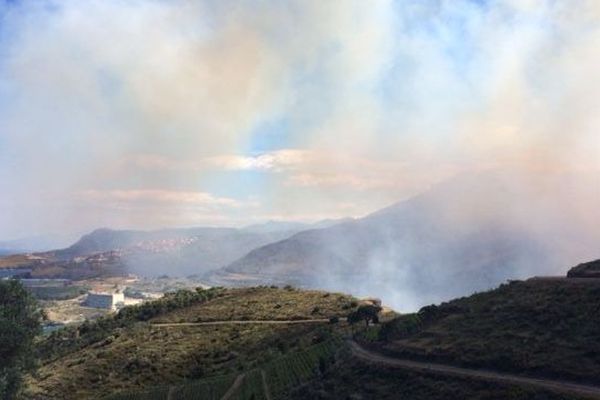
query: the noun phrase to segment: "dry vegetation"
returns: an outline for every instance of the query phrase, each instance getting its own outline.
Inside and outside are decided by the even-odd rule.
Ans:
[[[563,280],[532,280],[506,284],[494,290],[459,299],[437,306],[427,306],[416,315],[405,315],[384,326],[380,333],[380,350],[402,357],[432,360],[451,364],[502,370],[550,378],[579,381],[600,385],[600,302],[600,283],[593,280],[588,282]]]
[[[149,320],[113,329],[89,344],[60,351],[45,360],[37,377],[30,379],[31,399],[78,399],[102,396],[126,389],[139,389],[152,386],[178,384],[186,381],[247,370],[285,354],[309,346],[317,337],[328,336],[338,326],[329,324],[289,325],[245,325],[156,327]],[[322,318],[347,314],[355,300],[347,296],[314,291],[301,291],[293,289],[257,288],[242,289],[225,289],[217,292],[216,297],[200,304],[195,304],[157,316],[152,321],[236,320],[240,319],[263,320],[267,319]]]
[[[229,289],[224,295],[205,304],[201,304],[189,307],[156,317],[151,321],[160,323],[185,322],[202,322],[228,320],[283,320],[322,319],[334,316],[346,316],[350,308],[356,304],[356,300],[348,295],[304,290],[262,287],[258,288],[251,288]]]
[[[368,400],[372,399],[383,400],[394,400],[398,399],[409,400],[461,400],[465,399],[474,400],[576,400],[581,398],[552,392],[469,379],[426,374],[365,364],[359,361],[350,359],[341,359],[321,377],[298,388],[287,397],[290,400],[302,400],[306,399],[321,400]]]

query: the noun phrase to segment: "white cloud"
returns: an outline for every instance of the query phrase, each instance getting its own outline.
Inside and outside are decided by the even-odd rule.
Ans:
[[[219,221],[243,218],[232,210],[252,194],[260,204],[255,215],[312,215],[335,212],[341,202],[354,202],[357,215],[417,192],[457,172],[493,167],[517,168],[524,172],[541,169],[590,171],[599,169],[600,83],[596,76],[600,58],[600,8],[596,0],[579,0],[571,2],[501,0],[482,4],[470,1],[350,1],[232,2],[55,0],[50,4],[28,0],[0,6],[0,236],[61,229],[67,223],[82,229],[103,221],[86,219],[92,211],[79,194],[95,189],[108,205],[153,204],[155,211],[145,219],[164,224],[160,216],[193,204],[223,208]],[[110,217],[110,223],[129,220],[133,206]],[[262,132],[262,124],[282,120],[281,131]],[[187,208],[169,221],[191,217]],[[262,171],[259,178],[249,181],[247,171]]]
[[[162,203],[172,206],[182,205],[183,206],[192,206],[209,209],[212,208],[238,208],[250,205],[234,199],[223,197],[217,197],[209,193],[202,192],[182,191],[152,190],[87,190],[78,194],[83,200],[90,201],[97,203],[104,202],[111,202],[115,204],[128,204],[132,205],[147,204],[152,204],[156,205]]]

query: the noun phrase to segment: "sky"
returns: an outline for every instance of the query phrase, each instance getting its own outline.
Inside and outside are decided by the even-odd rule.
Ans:
[[[359,217],[418,193],[457,174],[493,169],[511,169],[524,175],[563,172],[600,173],[600,3],[595,0],[494,0],[352,1],[100,0],[0,1],[0,239],[104,227],[148,229],[179,226],[236,226],[270,220],[314,221],[348,216]]]

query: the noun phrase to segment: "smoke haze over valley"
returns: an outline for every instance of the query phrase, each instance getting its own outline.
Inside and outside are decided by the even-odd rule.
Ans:
[[[508,279],[564,273],[566,267],[600,256],[600,83],[600,6],[596,0],[552,1],[548,0],[304,1],[283,2],[62,0],[44,1],[0,1],[0,252],[48,252],[47,261],[77,265],[74,258],[118,251],[118,269],[139,275],[195,275],[210,282],[229,285],[275,283],[333,289],[361,295],[376,294],[399,310],[414,310],[420,306],[490,288]],[[93,232],[74,245],[76,232]]]
[[[567,400],[600,399],[600,0],[0,0],[0,400],[17,400]]]

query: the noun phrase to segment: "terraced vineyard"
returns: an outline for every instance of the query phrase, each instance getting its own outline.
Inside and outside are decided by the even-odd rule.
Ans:
[[[176,399],[189,400],[201,399],[204,400],[217,400],[221,399],[234,382],[235,375],[226,375],[217,377],[209,378],[177,386],[165,386],[150,388],[146,390],[122,392],[107,397],[106,400],[166,400],[170,398]]]
[[[228,375],[201,380],[197,382],[175,387],[171,392],[174,399],[196,399],[217,400],[221,399],[234,382],[235,376],[233,375]]]
[[[259,368],[244,372],[241,385],[227,398],[233,400],[258,400],[283,399],[290,390],[313,377],[325,369],[332,361],[336,352],[343,344],[341,339],[331,339],[312,346],[303,351],[291,353]],[[215,400],[222,399],[235,382],[236,378],[234,374],[225,376],[215,377],[175,386],[156,387],[141,391],[123,392],[109,396],[104,400],[166,400],[170,399],[189,400]]]
[[[261,400],[268,400],[267,394],[265,392],[265,387],[262,376],[263,372],[261,369],[254,369],[245,374],[243,382],[239,389],[235,392],[231,398],[231,400],[246,400],[250,399]]]
[[[269,364],[264,367],[271,393],[274,398],[279,398],[292,388],[311,378],[321,370],[324,370],[328,364],[333,358],[335,353],[342,343],[338,340],[333,339],[316,345],[302,352],[289,354]]]

